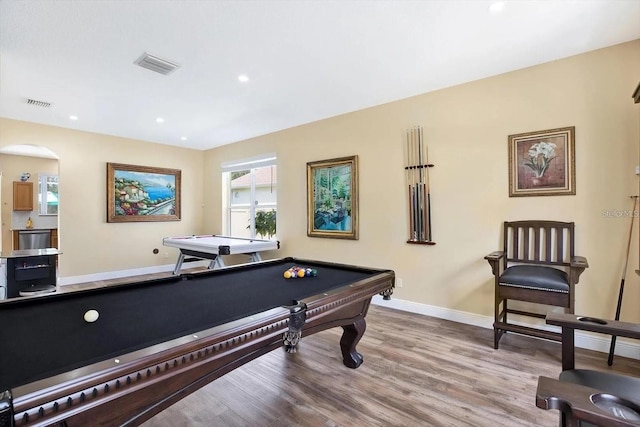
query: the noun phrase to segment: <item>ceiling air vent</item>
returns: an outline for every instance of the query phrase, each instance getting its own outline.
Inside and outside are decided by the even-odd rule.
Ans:
[[[27,99],[27,104],[39,107],[47,108],[51,107],[52,104],[48,102],[31,99]]]
[[[153,55],[145,51],[134,63],[142,67],[161,74],[166,75],[170,74],[180,67],[180,65],[176,63]]]

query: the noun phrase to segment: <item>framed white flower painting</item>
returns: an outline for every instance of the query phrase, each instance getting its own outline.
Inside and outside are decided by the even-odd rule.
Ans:
[[[509,152],[509,197],[515,197],[528,196],[575,195],[575,127],[560,128],[513,135],[508,136]]]

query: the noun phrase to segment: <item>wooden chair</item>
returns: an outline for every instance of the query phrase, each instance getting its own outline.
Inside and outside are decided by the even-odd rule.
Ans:
[[[562,371],[558,380],[546,377],[539,377],[536,399],[536,406],[543,409],[556,409],[561,411],[560,426],[567,427],[608,426],[640,426],[640,378],[602,371],[575,369],[574,340],[574,329],[583,330],[611,335],[640,339],[640,325],[638,324],[576,316],[571,314],[549,313],[546,323],[562,327]]]
[[[507,300],[515,300],[560,307],[570,313],[574,313],[575,287],[581,274],[588,266],[586,258],[575,256],[574,222],[538,221],[504,222],[503,237],[503,250],[494,252],[486,256],[495,278],[494,329],[494,348],[498,349],[499,341],[503,334],[508,331],[557,341],[561,340],[561,333],[509,323],[507,314],[515,314],[545,319],[545,314],[509,308]]]

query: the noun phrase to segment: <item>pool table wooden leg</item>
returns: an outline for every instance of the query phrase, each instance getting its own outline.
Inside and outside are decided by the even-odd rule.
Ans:
[[[358,319],[352,324],[342,326],[344,331],[340,341],[341,350],[343,355],[343,362],[347,367],[355,369],[359,367],[363,362],[363,356],[356,350],[356,346],[365,333],[366,327],[366,322],[364,317]]]

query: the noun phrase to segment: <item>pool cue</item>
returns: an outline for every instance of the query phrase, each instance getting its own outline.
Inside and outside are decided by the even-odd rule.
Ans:
[[[430,188],[429,165],[428,147],[425,146],[426,177],[427,197],[427,210],[428,232],[428,236],[427,240],[432,242],[431,219],[431,207]]]
[[[415,164],[415,155],[412,132],[409,129],[408,136],[408,142],[411,155],[410,160],[409,166],[411,169],[411,180],[410,184],[411,188],[411,203],[412,225],[411,240],[417,240],[417,235],[418,225],[416,219],[416,212],[417,206],[416,199],[416,195],[415,178],[416,172],[414,164]]]
[[[418,151],[418,180],[417,184],[418,200],[418,219],[419,223],[418,232],[418,240],[423,242],[424,238],[424,220],[423,216],[424,208],[424,202],[422,178],[422,142],[420,138],[419,128],[413,127],[413,133],[416,144],[416,148]]]
[[[427,231],[426,211],[425,207],[426,201],[426,188],[424,182],[424,142],[422,138],[422,128],[417,126],[416,133],[418,142],[419,158],[419,170],[420,174],[419,178],[420,192],[421,196],[420,205],[421,212],[420,213],[420,218],[422,226],[421,231],[420,240],[425,241],[427,237]]]
[[[418,153],[419,175],[419,191],[420,197],[419,204],[420,212],[419,210],[420,218],[420,230],[419,241],[426,241],[426,229],[425,212],[426,192],[424,182],[423,157],[423,144],[421,130],[420,126],[415,128],[417,144]]]
[[[412,183],[412,179],[411,158],[410,135],[409,131],[407,131],[406,136],[406,145],[405,143],[407,158],[406,177],[408,192],[409,216],[409,239],[413,241],[414,221],[413,202]]]
[[[627,245],[625,261],[620,284],[615,317],[615,319],[617,322],[620,318],[621,307],[625,281],[628,264],[628,260],[629,256],[632,237],[634,218],[638,196],[630,196],[633,200],[633,206],[631,214],[631,222],[629,232],[628,243]],[[612,366],[615,349],[616,339],[616,335],[612,335],[609,353],[608,358],[608,366]]]
[[[414,236],[415,236],[414,240],[420,241],[421,231],[420,208],[420,189],[418,183],[419,179],[418,158],[418,150],[415,131],[415,128],[411,130],[411,137],[413,157],[412,161],[414,170],[413,182],[414,194],[414,219],[415,229]]]
[[[423,220],[425,231],[423,241],[430,241],[431,239],[430,207],[430,201],[428,178],[428,150],[427,146],[424,142],[423,134],[423,130],[420,126],[419,131],[419,135],[421,143],[422,160],[421,160],[422,184],[424,198],[422,207],[423,211]]]

